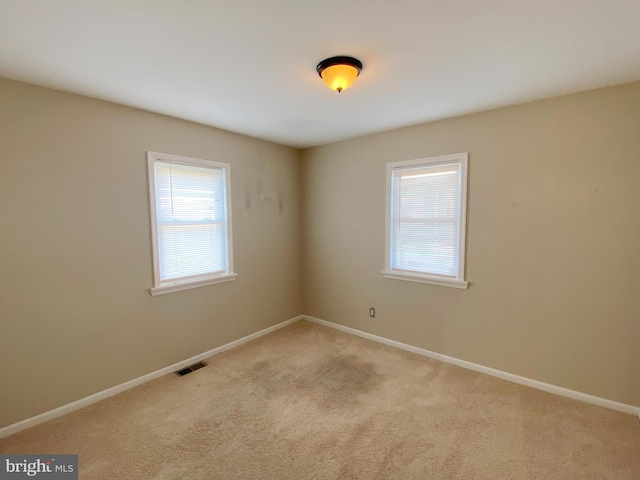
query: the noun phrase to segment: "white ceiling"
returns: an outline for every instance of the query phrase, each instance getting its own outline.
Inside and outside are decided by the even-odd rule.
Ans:
[[[640,79],[640,0],[134,0],[0,0],[0,75],[170,115],[296,147],[306,147],[406,125],[542,98]],[[318,61],[333,55],[352,55],[363,61],[364,70],[352,88],[340,94],[328,89],[314,71]]]

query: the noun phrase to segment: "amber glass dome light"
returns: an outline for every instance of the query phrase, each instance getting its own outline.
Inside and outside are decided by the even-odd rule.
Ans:
[[[350,87],[360,73],[363,67],[362,63],[358,60],[352,57],[344,56],[336,56],[324,60],[319,63],[316,68],[319,75],[328,87],[340,93],[342,91]]]

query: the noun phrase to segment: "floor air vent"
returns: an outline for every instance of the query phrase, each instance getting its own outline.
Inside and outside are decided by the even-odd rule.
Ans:
[[[175,372],[177,375],[182,376],[204,367],[208,364],[203,362],[199,362],[185,368]]]

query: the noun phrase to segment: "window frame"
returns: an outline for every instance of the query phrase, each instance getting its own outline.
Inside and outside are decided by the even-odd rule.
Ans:
[[[386,184],[385,269],[381,272],[384,278],[436,285],[464,289],[468,289],[468,283],[465,278],[466,266],[467,195],[468,183],[468,152],[459,153],[408,160],[404,161],[390,162],[386,164],[387,173]],[[404,270],[391,267],[391,229],[393,224],[392,215],[391,193],[393,171],[405,167],[430,166],[431,165],[460,164],[460,203],[458,249],[458,271],[456,277],[410,270]]]
[[[230,172],[230,164],[184,156],[151,151],[147,151],[148,176],[150,205],[149,211],[150,215],[152,242],[153,270],[153,285],[150,289],[150,295],[155,296],[236,280],[237,275],[234,271],[233,256],[232,214],[231,203]],[[227,269],[224,273],[205,277],[199,276],[195,279],[186,278],[164,283],[160,280],[160,264],[158,242],[158,230],[156,196],[155,167],[155,162],[159,162],[223,170],[225,207]]]

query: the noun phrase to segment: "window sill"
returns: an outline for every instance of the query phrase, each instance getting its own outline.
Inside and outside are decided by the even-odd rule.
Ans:
[[[429,284],[448,287],[462,289],[468,289],[468,282],[454,279],[426,275],[403,273],[396,271],[382,271],[383,277],[396,280],[408,281],[412,282]]]
[[[233,274],[229,274],[206,279],[199,280],[191,282],[179,283],[165,285],[158,287],[154,287],[150,289],[151,296],[157,296],[189,289],[197,288],[215,284],[234,281],[238,275],[234,273]]]

